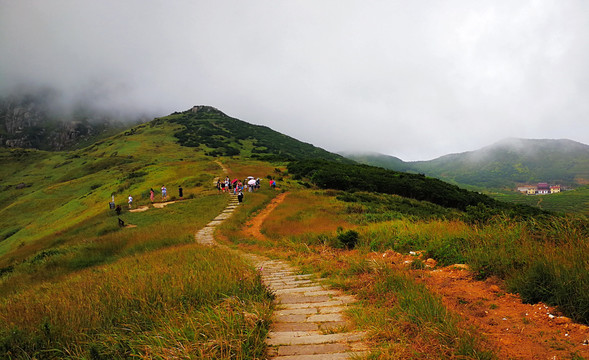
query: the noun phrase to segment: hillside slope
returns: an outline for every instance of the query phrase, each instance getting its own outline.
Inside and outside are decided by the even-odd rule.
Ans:
[[[256,175],[262,177],[273,174],[275,166],[267,161],[280,160],[318,158],[346,162],[344,158],[274,131],[266,127],[253,125],[229,117],[213,107],[200,106],[181,113],[177,113],[142,124],[78,150],[66,152],[55,152],[27,149],[0,149],[0,180],[4,186],[0,196],[0,256],[17,250],[25,256],[39,249],[51,246],[48,239],[56,242],[54,234],[72,229],[83,223],[103,218],[113,195],[117,203],[125,204],[128,195],[132,195],[139,204],[149,202],[149,188],[157,189],[166,184],[171,194],[176,192],[175,188],[182,184],[187,194],[201,194],[214,191],[212,184],[215,177],[222,175],[222,169],[218,162],[239,155],[240,162],[258,170],[263,169],[264,173],[234,174],[241,176]]]
[[[343,157],[277,132],[265,126],[254,125],[228,116],[219,110],[208,106],[194,106],[192,109],[171,115],[161,119],[183,125],[185,129],[175,134],[181,145],[203,149],[208,155],[217,156],[223,155],[227,156],[242,155],[263,160],[287,160],[315,158],[343,162],[351,162]]]
[[[519,183],[530,183],[545,182],[573,186],[589,182],[589,146],[574,141],[563,139],[558,140],[542,139],[506,139],[476,151],[448,155],[429,161],[411,163],[413,167],[432,176],[448,179],[460,183],[490,188],[495,187],[513,187]]]
[[[397,158],[379,154],[346,154],[347,157],[364,164],[379,166],[393,170],[421,173],[457,184],[473,186],[481,188],[504,188],[513,189],[519,184],[545,182],[567,186],[577,186],[589,183],[589,146],[575,141],[563,139],[558,140],[542,139],[517,139],[513,138],[504,140],[475,151],[447,155],[428,161],[404,162]]]

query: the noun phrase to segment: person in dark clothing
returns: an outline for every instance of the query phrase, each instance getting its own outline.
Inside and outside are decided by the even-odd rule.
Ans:
[[[119,205],[117,205],[115,209],[115,210],[118,216],[119,214],[120,216],[121,210],[121,206]]]
[[[179,197],[181,200],[183,197],[183,190],[181,186],[181,184],[178,189]]]
[[[240,203],[244,200],[243,199],[244,196],[242,191],[240,191],[237,197],[238,198],[238,202]]]

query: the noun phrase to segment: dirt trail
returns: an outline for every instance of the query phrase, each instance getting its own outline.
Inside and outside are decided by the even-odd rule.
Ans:
[[[162,208],[168,205],[176,203],[178,201],[165,201],[167,202],[153,203],[152,202],[152,206],[155,208]],[[140,206],[134,209],[131,209],[128,211],[133,213],[136,212],[142,212],[146,211],[150,209],[150,207],[146,205],[142,205],[144,206]]]
[[[284,192],[276,196],[259,214],[249,221],[245,225],[243,232],[247,235],[261,239],[265,239],[265,236],[261,232],[261,228],[264,221],[277,206],[282,203],[288,194],[288,192]]]

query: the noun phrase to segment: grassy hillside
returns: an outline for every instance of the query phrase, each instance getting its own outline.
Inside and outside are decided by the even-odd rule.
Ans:
[[[210,156],[228,156],[241,155],[262,160],[285,160],[313,158],[349,162],[345,158],[279,133],[267,127],[250,124],[230,117],[215,108],[204,106],[198,106],[182,113],[177,113],[161,119],[183,125],[185,129],[176,133],[179,143],[183,145],[202,149]]]
[[[262,356],[271,306],[271,298],[254,270],[234,255],[208,251],[194,244],[194,233],[217,215],[227,205],[228,197],[219,195],[213,184],[215,177],[224,176],[223,167],[227,167],[231,177],[276,175],[276,165],[254,159],[210,156],[206,150],[180,145],[178,137],[187,126],[163,119],[155,119],[79,150],[63,152],[15,149],[0,149],[2,191],[0,198],[0,353],[13,358],[104,358],[153,357],[250,358]],[[161,201],[160,187],[165,184],[172,200],[178,200],[178,185],[184,188],[184,199],[160,209],[151,207],[149,188],[156,190],[156,203]],[[128,212],[126,201],[128,194],[135,198],[133,207],[150,206],[145,212]],[[112,195],[124,209],[120,217],[107,207]],[[135,227],[128,228],[118,226],[118,217]]]
[[[470,186],[485,189],[496,188],[515,189],[518,184],[545,182],[571,186],[577,186],[585,184],[589,181],[589,146],[569,140],[507,139],[475,151],[448,155],[428,161],[405,162],[395,157],[378,154],[346,154],[345,156],[360,163],[376,166],[398,171],[421,173],[463,186]]]
[[[399,171],[404,172],[415,172],[410,163],[402,160],[396,157],[377,153],[341,153],[341,155],[358,163],[368,165],[380,167],[391,170]]]
[[[586,183],[589,178],[589,146],[569,140],[542,140],[508,139],[478,150],[464,153],[448,155],[429,161],[416,162],[410,163],[414,168],[431,176],[451,180],[457,183],[466,184],[487,188],[515,188],[517,184],[545,182],[564,185],[575,186]]]
[[[398,172],[365,165],[347,164],[341,164],[318,160],[308,160],[290,163],[288,167],[289,172],[299,177],[305,177],[321,188],[344,190],[355,190],[377,192],[397,195],[422,201],[427,201],[443,207],[476,212],[475,208],[481,209],[489,215],[500,213],[507,213],[511,216],[533,216],[540,215],[543,211],[527,206],[515,205],[497,201],[485,195],[475,192],[469,191],[433,178],[429,178],[423,175]]]
[[[559,213],[580,214],[589,216],[589,186],[584,186],[576,189],[554,194],[530,196],[514,192],[490,192],[489,196],[501,201],[534,206],[546,210]]]

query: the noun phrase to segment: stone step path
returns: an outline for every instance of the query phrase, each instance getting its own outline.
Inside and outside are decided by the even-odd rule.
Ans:
[[[269,259],[258,255],[241,253],[241,255],[260,269],[262,280],[276,296],[277,309],[273,315],[271,329],[266,342],[269,347],[268,358],[279,360],[329,360],[356,359],[368,354],[368,347],[363,341],[367,333],[353,331],[351,324],[344,315],[347,306],[355,301],[353,297],[334,290],[328,290],[313,278],[311,274],[297,274],[297,270],[284,261]],[[195,234],[195,240],[199,243],[210,246],[220,246],[214,239],[214,232],[216,227],[231,216],[233,211],[239,206],[236,196],[232,196],[231,201],[225,210],[202,229]]]
[[[334,290],[329,290],[313,279],[311,274],[298,275],[295,269],[283,261],[275,260],[264,260],[257,263],[261,270],[262,280],[276,296],[277,308],[273,316],[273,324],[267,340],[270,358],[278,360],[350,359],[367,354],[368,350],[363,340],[367,333],[352,331],[351,324],[344,316],[344,312],[349,304],[355,302],[354,298]]]
[[[195,234],[195,238],[196,242],[205,245],[211,246],[218,245],[214,239],[214,232],[216,227],[231,216],[233,212],[239,205],[237,195],[231,195],[231,199],[227,207],[216,217],[203,228]]]

